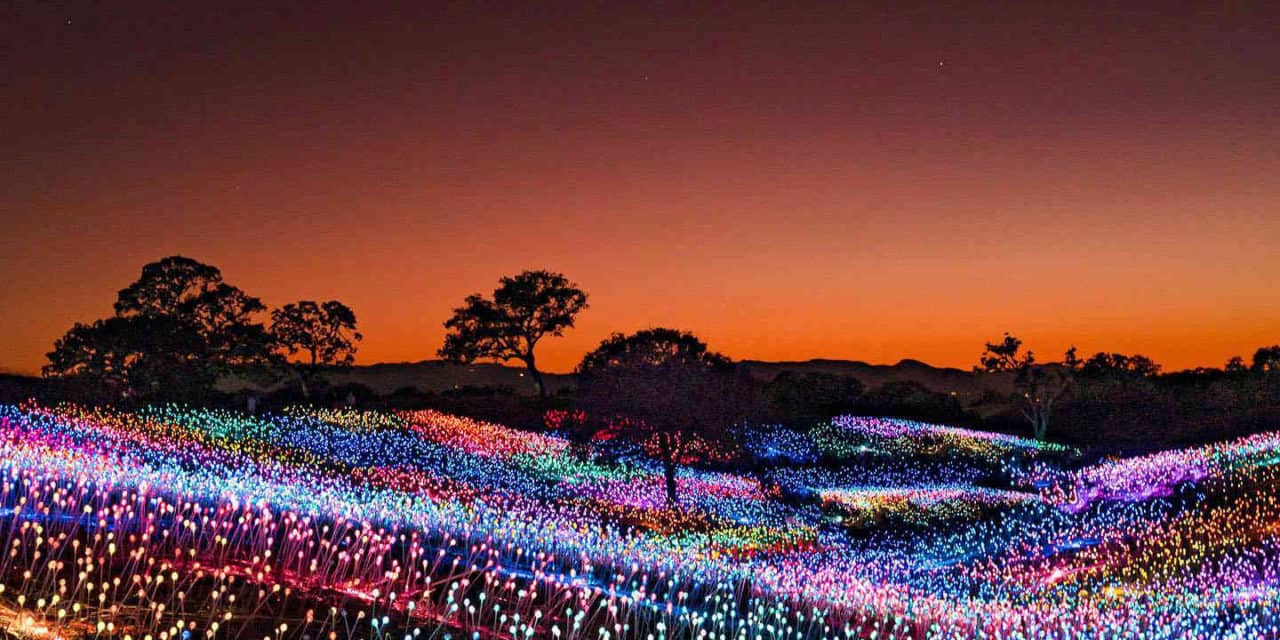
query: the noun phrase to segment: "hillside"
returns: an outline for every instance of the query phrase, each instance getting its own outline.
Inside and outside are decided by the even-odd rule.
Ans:
[[[461,638],[538,640],[851,639],[1277,638],[1277,594],[1280,432],[1139,456],[1086,459],[1070,447],[990,432],[900,419],[845,416],[804,431],[764,426],[750,430],[741,445],[751,453],[717,469],[678,464],[670,474],[636,442],[609,438],[586,443],[439,412],[298,408],[258,416],[164,404],[120,410],[0,405],[0,544],[10,570],[0,572],[0,613],[9,638],[162,637],[271,639]],[[69,589],[68,548],[104,588]]]
[[[535,383],[523,368],[489,363],[479,363],[467,365],[452,363],[440,360],[427,360],[413,363],[382,363],[352,367],[346,370],[338,370],[328,374],[330,382],[336,385],[355,383],[366,385],[381,394],[388,394],[404,387],[414,387],[423,392],[441,392],[464,387],[507,387],[519,394],[535,395],[537,391]],[[554,393],[573,385],[573,375],[543,372],[543,377],[549,393]]]
[[[413,363],[384,363],[358,366],[330,373],[332,384],[360,383],[384,395],[404,387],[415,387],[421,391],[440,392],[463,387],[508,387],[521,394],[533,394],[537,390],[523,368],[496,364],[459,365],[439,360],[427,360]],[[1008,376],[980,374],[954,368],[938,368],[916,360],[904,360],[892,365],[874,365],[859,361],[817,359],[808,361],[786,362],[744,361],[754,376],[763,381],[768,381],[783,371],[820,372],[854,376],[870,389],[888,382],[911,381],[919,383],[932,391],[956,394],[963,397],[975,397],[990,389],[1007,394],[1010,383]],[[573,374],[544,373],[544,379],[551,394],[574,384]]]
[[[976,397],[989,390],[1005,393],[1011,392],[1012,377],[1006,374],[988,374],[947,367],[936,367],[917,360],[905,359],[893,365],[877,365],[859,361],[815,359],[806,361],[786,361],[782,362],[744,361],[758,379],[769,380],[783,371],[810,371],[854,376],[869,389],[891,382],[910,381],[920,383],[931,391]]]
[[[465,365],[436,360],[426,360],[418,362],[380,363],[335,370],[327,374],[331,383],[337,385],[356,383],[364,385],[384,395],[406,387],[414,387],[421,391],[437,393],[465,387],[509,388],[518,394],[534,395],[536,388],[523,368],[490,363]],[[952,393],[965,398],[974,398],[989,390],[1008,393],[1011,381],[1008,376],[984,374],[953,368],[935,367],[919,361],[907,359],[892,365],[877,365],[859,361],[816,359],[805,361],[744,361],[756,378],[767,382],[783,371],[820,372],[854,376],[870,389],[889,382],[914,381],[935,392]],[[0,376],[0,389],[5,397],[24,398],[43,386],[39,378],[6,374]],[[573,374],[543,373],[548,390],[553,394],[574,384]],[[225,380],[220,386],[226,392],[253,386],[242,379]]]

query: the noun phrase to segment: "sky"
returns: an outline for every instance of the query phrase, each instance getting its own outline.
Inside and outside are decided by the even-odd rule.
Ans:
[[[775,360],[837,358],[889,363],[908,357],[938,365],[970,367],[986,342],[1012,330],[1045,360],[1068,348],[1145,353],[1171,369],[1216,365],[1280,339],[1280,8],[1273,3],[1135,1],[1116,3],[532,3],[271,3],[10,3],[0,25],[0,370],[36,373],[53,341],[73,324],[109,315],[116,291],[136,279],[143,264],[176,253],[217,265],[227,280],[274,306],[301,299],[340,299],[355,309],[363,334],[358,363],[434,358],[450,310],[472,292],[491,292],[500,276],[539,267],[563,272],[591,294],[575,329],[540,346],[539,363],[564,372],[611,332],[666,325],[693,331],[730,357]]]

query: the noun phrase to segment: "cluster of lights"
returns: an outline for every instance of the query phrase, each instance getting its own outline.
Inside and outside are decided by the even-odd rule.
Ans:
[[[1172,495],[1181,487],[1202,481],[1209,477],[1240,469],[1262,468],[1280,464],[1280,433],[1267,433],[1247,437],[1238,440],[1182,450],[1166,451],[1138,457],[1111,460],[1064,475],[1051,489],[1055,500],[1070,510],[1081,511],[1098,501],[1111,500],[1138,502]]]
[[[682,468],[677,477],[680,501],[668,505],[661,470],[650,461],[614,458],[559,438],[433,412],[292,411],[268,417],[174,407],[126,411],[2,406],[0,415],[0,626],[17,636],[183,640],[199,637],[326,638],[815,638],[1280,638],[1280,436],[1272,435],[1069,470],[1054,467],[1055,456],[1071,451],[1011,437],[903,421],[839,418],[813,438],[827,463],[807,454],[798,432],[757,430],[754,445],[781,452],[773,466],[741,474]],[[1040,489],[984,486],[983,467],[1004,456],[1032,460]],[[890,453],[860,465],[829,465],[833,452],[862,448]],[[947,472],[947,461],[972,464]]]
[[[962,485],[956,486],[939,485],[906,487],[861,487],[821,489],[816,492],[819,499],[824,505],[834,506],[847,517],[853,519],[861,526],[889,519],[918,524],[940,521],[977,518],[987,509],[1040,500],[1039,496],[1020,492]]]
[[[831,421],[827,447],[838,447],[840,442],[847,442],[851,436],[857,436],[872,442],[889,444],[898,449],[907,449],[912,452],[933,448],[951,449],[993,458],[1016,454],[1031,454],[1035,452],[1044,452],[1064,454],[1075,453],[1071,448],[1051,442],[1041,441],[1010,435],[900,419],[853,416],[838,416]]]

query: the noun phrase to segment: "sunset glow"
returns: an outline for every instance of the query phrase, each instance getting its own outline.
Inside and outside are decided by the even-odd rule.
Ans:
[[[34,374],[51,345],[72,323],[102,317],[142,263],[178,253],[220,266],[227,279],[274,306],[303,297],[336,297],[357,309],[364,335],[357,363],[432,359],[451,309],[469,293],[491,291],[499,276],[532,267],[564,272],[591,294],[591,306],[565,338],[546,342],[538,359],[548,371],[566,371],[609,332],[658,325],[688,328],[734,359],[841,358],[890,363],[904,358],[968,368],[986,340],[1010,329],[1050,358],[1068,347],[1145,353],[1169,369],[1216,365],[1280,339],[1280,155],[1280,42],[1264,4],[1190,8],[1138,2],[1045,11],[1043,7],[900,9],[879,6],[645,10],[604,3],[594,9],[435,6],[411,2],[396,11],[212,5],[192,11],[160,2],[132,14],[64,4],[24,3],[4,28],[3,170],[0,174],[0,369]]]

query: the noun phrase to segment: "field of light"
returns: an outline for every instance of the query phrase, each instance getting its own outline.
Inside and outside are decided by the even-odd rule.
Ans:
[[[0,405],[0,629],[21,637],[174,639],[521,638],[718,638],[756,640],[795,638],[1280,638],[1280,433],[1209,446],[1084,465],[1071,449],[1006,436],[899,420],[841,417],[808,433],[760,426],[744,436],[760,466],[742,474],[684,468],[678,475],[680,503],[666,505],[661,470],[639,450],[578,448],[554,434],[537,434],[427,411],[397,413],[297,410],[269,417],[171,407],[126,411]]]

